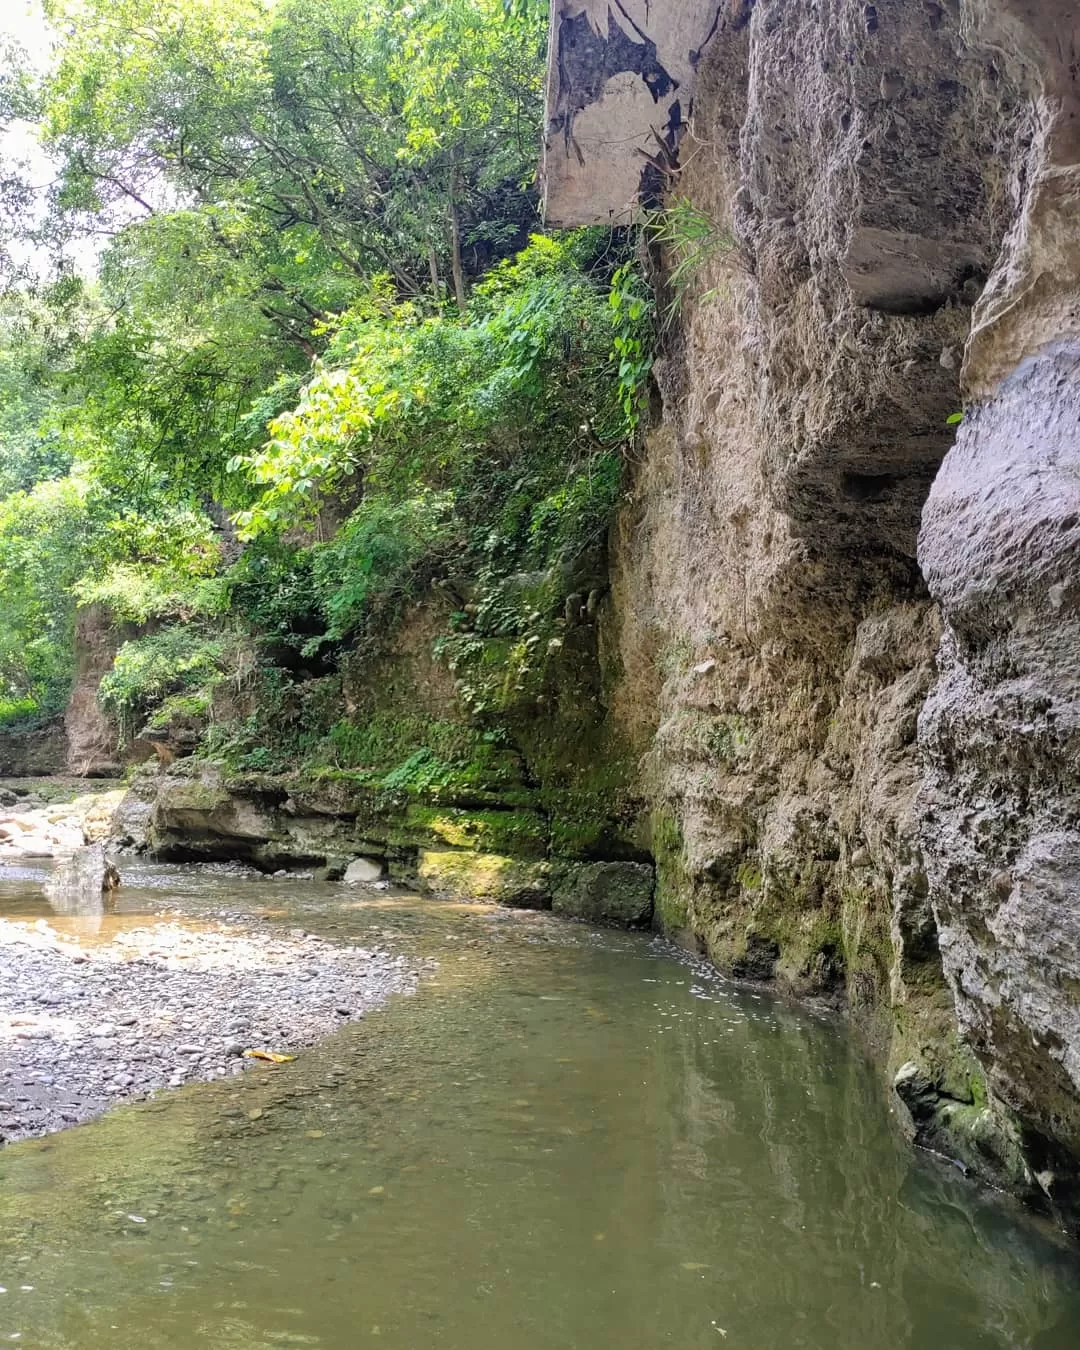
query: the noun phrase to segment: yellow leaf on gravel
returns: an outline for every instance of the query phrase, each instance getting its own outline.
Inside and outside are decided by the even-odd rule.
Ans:
[[[258,1049],[248,1049],[243,1052],[243,1058],[256,1059],[278,1064],[294,1061],[297,1056]]]

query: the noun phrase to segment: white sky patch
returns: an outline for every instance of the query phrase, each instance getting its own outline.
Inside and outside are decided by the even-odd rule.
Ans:
[[[41,0],[0,0],[0,39],[13,38],[23,46],[40,69],[45,69],[49,61],[52,42],[50,30],[42,11]],[[55,166],[39,145],[35,127],[25,123],[16,123],[0,139],[0,157],[9,162],[25,166],[28,179],[40,194],[42,211],[45,204],[45,194],[56,173]],[[17,262],[30,264],[34,270],[42,272],[49,270],[51,260],[47,251],[27,243],[14,245],[11,251]],[[84,245],[73,249],[71,259],[78,271],[87,274],[95,271],[98,248]]]
[[[47,29],[42,13],[40,0],[0,0],[0,31],[14,36],[34,54],[44,60],[48,51],[49,42]]]

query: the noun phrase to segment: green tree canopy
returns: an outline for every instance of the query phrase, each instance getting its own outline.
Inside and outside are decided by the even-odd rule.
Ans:
[[[531,191],[541,104],[542,17],[537,13],[506,20],[500,0],[278,0],[52,0],[49,13],[64,34],[59,63],[46,92],[45,140],[62,165],[55,210],[69,229],[114,229],[176,209],[214,208],[201,229],[202,243],[254,271],[269,310],[285,331],[305,329],[332,298],[319,294],[337,272],[360,279],[385,270],[405,295],[458,278],[461,299],[465,276],[522,242],[535,212]]]

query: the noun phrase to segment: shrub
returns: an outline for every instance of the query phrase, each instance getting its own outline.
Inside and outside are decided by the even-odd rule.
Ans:
[[[176,625],[162,631],[127,642],[119,649],[112,668],[101,682],[99,697],[102,707],[114,716],[119,726],[122,742],[131,738],[138,723],[149,715],[153,708],[171,696],[201,694],[207,707],[214,686],[223,676],[227,645],[223,638],[211,637],[189,625]]]

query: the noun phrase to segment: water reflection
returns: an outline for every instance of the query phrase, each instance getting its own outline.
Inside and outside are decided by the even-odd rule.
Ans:
[[[0,1336],[22,1332],[22,1344],[95,1350],[152,1347],[386,1346],[394,1350],[579,1350],[719,1347],[890,1350],[1074,1349],[1080,1324],[1080,1286],[1074,1254],[1003,1201],[902,1145],[874,1073],[840,1028],[730,987],[702,983],[643,939],[595,935],[545,918],[395,902],[367,906],[330,889],[218,883],[210,894],[293,911],[290,921],[362,938],[388,931],[441,961],[435,981],[294,1063],[232,1084],[195,1089],[3,1155],[0,1234]],[[198,912],[199,882],[180,878],[184,906]]]
[[[102,845],[93,845],[78,850],[68,858],[58,861],[44,881],[43,893],[55,915],[75,920],[68,928],[80,935],[95,936],[100,934],[105,915],[116,911],[118,876],[111,864],[106,861]]]

